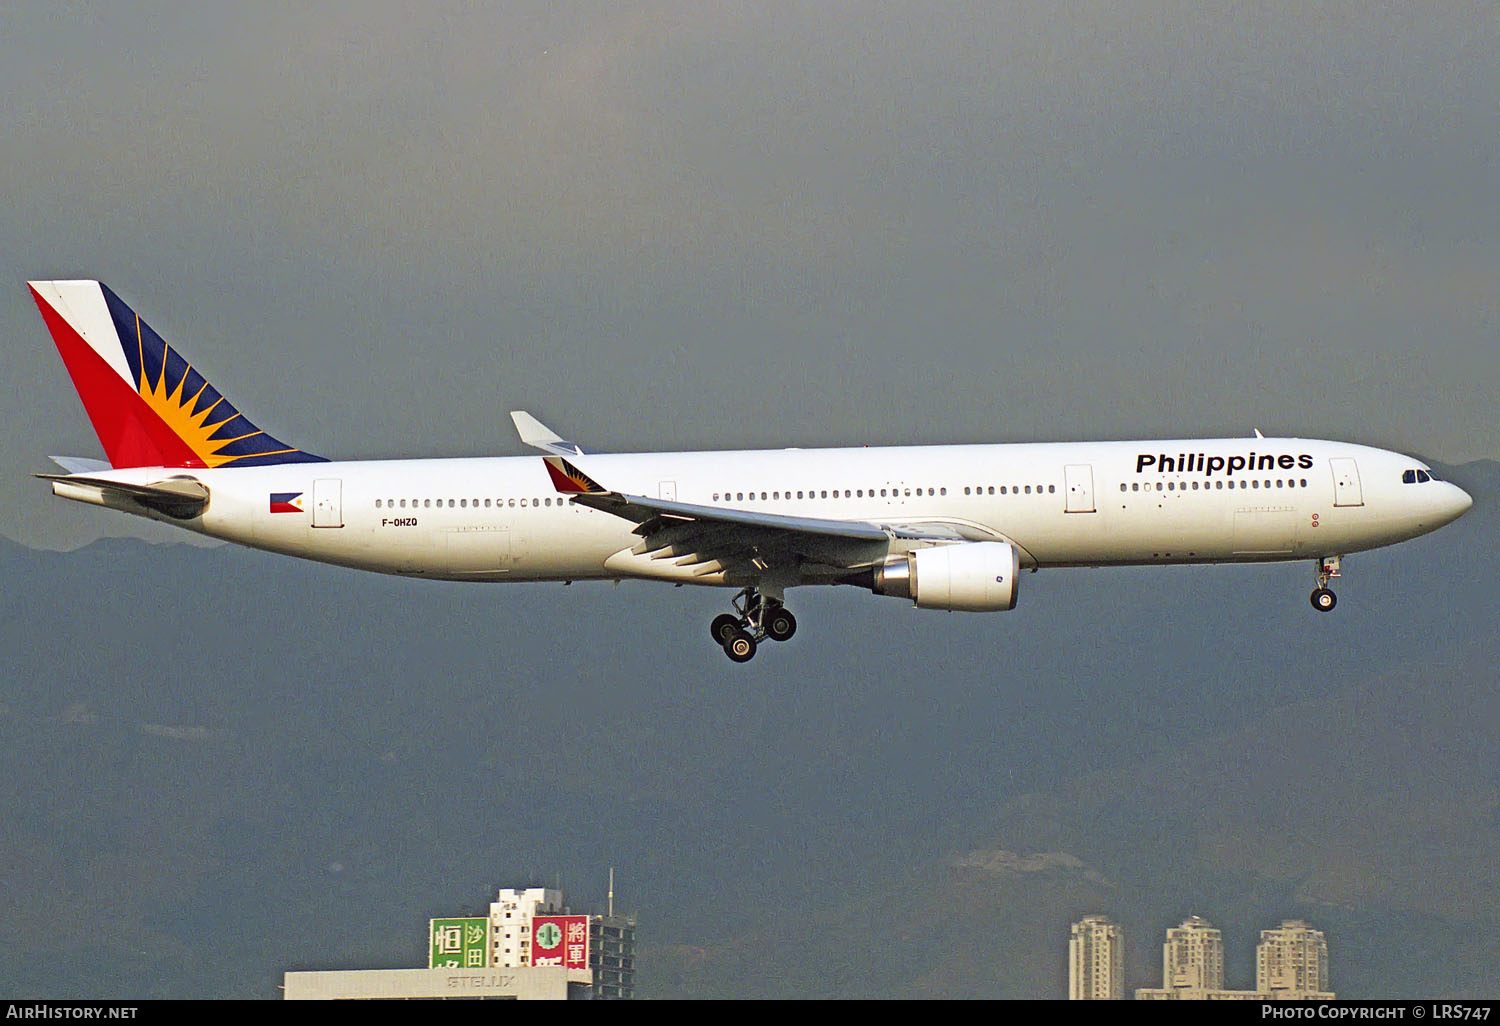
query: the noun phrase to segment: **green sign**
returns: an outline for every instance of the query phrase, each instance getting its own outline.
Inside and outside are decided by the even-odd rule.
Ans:
[[[537,943],[543,948],[549,950],[558,946],[562,940],[562,929],[552,922],[545,922],[538,928],[536,933]]]
[[[431,919],[429,968],[486,968],[490,967],[489,948],[489,923],[487,918]]]

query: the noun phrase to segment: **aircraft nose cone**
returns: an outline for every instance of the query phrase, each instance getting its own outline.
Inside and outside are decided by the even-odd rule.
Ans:
[[[1473,506],[1473,498],[1465,491],[1456,485],[1448,484],[1451,492],[1447,506],[1446,513],[1449,520],[1455,519],[1467,512]]]

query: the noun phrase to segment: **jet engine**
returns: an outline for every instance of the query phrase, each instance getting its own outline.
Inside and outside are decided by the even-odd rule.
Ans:
[[[923,548],[874,568],[870,588],[878,594],[911,599],[917,607],[956,611],[1003,611],[1013,609],[1017,600],[1019,561],[1016,547],[1004,542],[971,542]]]

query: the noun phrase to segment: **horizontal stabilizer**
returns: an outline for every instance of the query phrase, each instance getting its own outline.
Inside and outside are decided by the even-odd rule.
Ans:
[[[107,461],[80,457],[54,456],[49,458],[71,474],[80,474],[97,473],[113,469],[111,464]]]
[[[189,520],[202,515],[209,501],[209,490],[199,481],[189,477],[176,477],[146,484],[137,484],[81,475],[35,475],[52,483],[54,494],[92,504],[127,509],[133,504],[179,520]]]

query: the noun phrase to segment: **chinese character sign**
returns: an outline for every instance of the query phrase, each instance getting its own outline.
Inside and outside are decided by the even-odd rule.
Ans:
[[[489,924],[486,918],[464,918],[460,919],[431,919],[429,968],[488,968],[490,964],[489,953]]]
[[[562,966],[569,969],[585,969],[589,968],[588,947],[588,916],[541,916],[532,918],[532,955],[531,962],[532,966]]]

